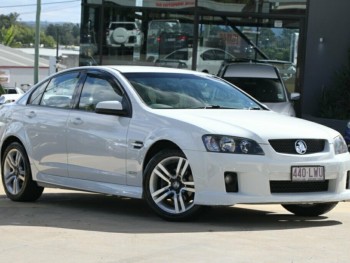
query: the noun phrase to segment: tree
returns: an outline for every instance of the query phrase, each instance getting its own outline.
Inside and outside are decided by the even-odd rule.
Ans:
[[[57,40],[57,35],[59,38],[59,44],[62,45],[79,45],[80,27],[78,24],[69,23],[65,23],[63,24],[51,24],[46,28],[45,33],[50,36],[56,40]]]
[[[34,28],[24,23],[21,23],[17,21],[19,14],[15,13],[12,13],[8,15],[0,15],[0,43],[7,46],[14,47],[28,47],[33,45],[35,37],[35,32]],[[57,25],[51,24],[44,30],[40,34],[41,43],[46,47],[52,48],[56,46],[57,33],[59,33],[60,40],[60,44],[65,45],[79,45],[79,41],[80,29],[79,24],[65,23],[66,24]]]

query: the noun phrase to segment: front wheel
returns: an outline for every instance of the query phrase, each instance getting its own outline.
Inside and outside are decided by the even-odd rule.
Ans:
[[[166,151],[162,151],[155,155],[148,164],[145,171],[144,186],[144,197],[149,205],[158,215],[164,219],[172,221],[184,221],[192,218],[199,213],[201,207],[194,204],[195,192],[195,184],[189,162],[180,150],[170,150]]]
[[[301,204],[283,204],[282,206],[287,210],[292,213],[293,213],[298,216],[318,216],[326,213],[330,211],[336,206],[338,202],[331,202],[327,203],[321,203]]]
[[[20,143],[14,142],[9,145],[6,149],[4,153],[3,157],[1,161],[1,173],[4,189],[6,193],[7,197],[14,201],[34,201],[38,199],[41,195],[44,188],[37,185],[32,179],[31,171],[29,161],[26,152],[24,148]]]

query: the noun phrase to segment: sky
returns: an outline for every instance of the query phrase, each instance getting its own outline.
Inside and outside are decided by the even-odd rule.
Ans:
[[[63,22],[80,23],[81,11],[81,0],[41,0],[41,11],[40,20],[50,22]],[[18,19],[20,21],[36,21],[37,0],[0,0],[0,14],[5,15],[16,12],[20,15]]]

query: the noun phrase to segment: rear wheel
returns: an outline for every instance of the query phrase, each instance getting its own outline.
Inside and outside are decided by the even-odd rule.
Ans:
[[[283,204],[282,206],[287,210],[292,213],[293,213],[298,216],[318,216],[326,213],[330,211],[336,206],[338,202],[332,202],[328,203],[322,203],[302,204]]]
[[[184,154],[179,150],[169,150],[167,151],[162,151],[155,155],[148,164],[145,171],[144,188],[145,198],[150,207],[161,217],[167,220],[174,221],[184,221],[192,218],[199,213],[201,207],[194,204],[195,192],[195,185],[190,165]]]
[[[29,161],[26,153],[22,145],[16,142],[9,145],[6,149],[3,156],[1,163],[1,175],[3,184],[7,197],[14,201],[34,201],[38,199],[41,195],[44,188],[37,185],[32,179],[31,171]]]

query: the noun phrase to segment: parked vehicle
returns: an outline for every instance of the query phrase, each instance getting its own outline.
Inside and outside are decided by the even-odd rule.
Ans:
[[[21,89],[17,87],[13,88],[4,88],[2,89],[6,92],[0,96],[0,105],[2,104],[14,102],[21,97],[24,93],[25,92]]]
[[[235,58],[230,54],[221,49],[215,48],[198,47],[197,56],[197,71],[209,73],[213,74],[217,74],[220,67],[224,60],[231,59]],[[156,66],[165,66],[191,69],[192,65],[192,57],[193,52],[192,48],[183,48],[175,51],[171,53],[156,61]]]
[[[125,47],[132,48],[136,46],[141,46],[143,42],[144,36],[143,32],[141,32],[137,23],[135,22],[110,22],[109,26],[106,33],[106,38],[107,46],[114,47]]]
[[[175,19],[161,19],[159,20],[154,20],[150,21],[148,26],[147,41],[147,56],[148,60],[153,60],[153,61],[163,55],[168,54],[178,49],[183,48],[191,47],[193,44],[193,36],[192,34],[193,30],[192,26],[188,31],[184,24],[181,24],[179,20]]]
[[[274,66],[269,64],[263,63],[238,62],[236,63],[230,63],[223,66],[219,71],[218,76],[226,80],[240,88],[258,100],[266,105],[271,109],[279,113],[291,116],[295,116],[295,112],[293,102],[300,98],[300,93],[289,93],[286,88],[278,69]]]
[[[44,187],[59,187],[134,198],[144,198],[155,213],[168,220],[186,220],[198,214],[203,206],[246,204],[265,204],[278,203],[294,214],[305,216],[318,216],[331,210],[340,201],[350,200],[349,172],[350,168],[350,156],[343,138],[337,131],[312,122],[275,113],[231,84],[213,75],[187,70],[133,66],[92,66],[71,69],[57,73],[37,84],[15,103],[5,105],[0,108],[0,135],[1,177],[6,194],[12,201],[35,201],[42,195]]]

